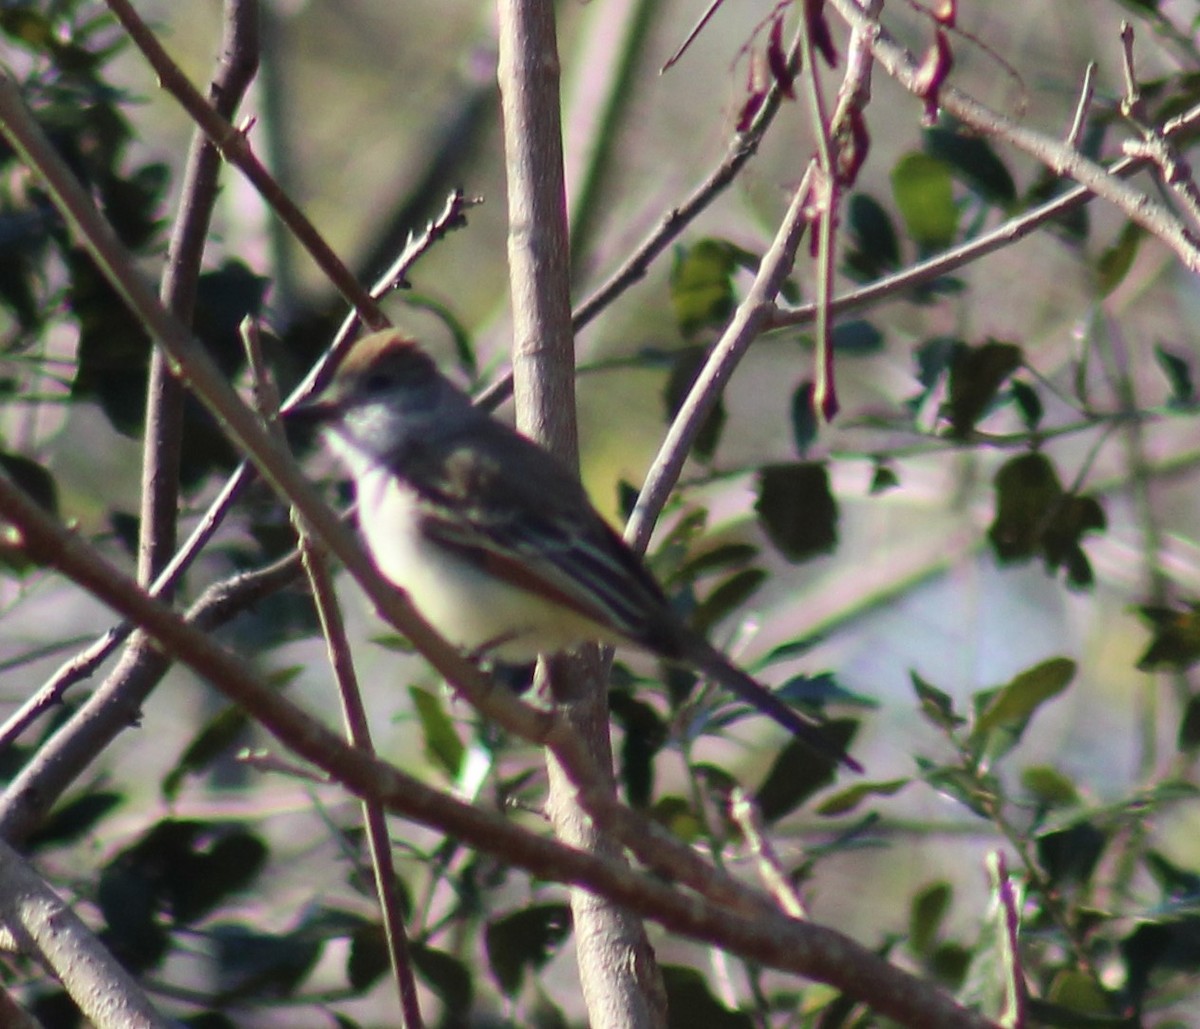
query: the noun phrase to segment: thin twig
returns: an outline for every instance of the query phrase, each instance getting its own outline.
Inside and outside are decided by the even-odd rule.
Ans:
[[[1173,251],[1188,271],[1200,271],[1200,249],[1189,231],[1169,210],[1140,191],[1126,184],[1102,166],[1054,138],[1026,128],[987,107],[956,88],[946,85],[939,92],[940,107],[988,138],[1002,140],[1030,154],[1057,174],[1072,178],[1114,206]],[[915,94],[919,92],[918,63],[856,0],[828,0],[852,29],[872,33],[872,48],[876,61],[902,86]]]
[[[109,8],[154,70],[160,85],[171,94],[218,149],[224,159],[238,168],[285,224],[329,280],[372,330],[387,328],[390,322],[377,303],[362,286],[288,194],[282,189],[255,155],[245,134],[218,113],[193,86],[135,10],[129,0],[105,0]]]
[[[368,718],[354,666],[353,657],[326,557],[319,542],[308,531],[302,519],[293,512],[293,521],[299,537],[299,552],[312,592],[342,708],[344,726],[350,744],[371,757],[375,754]],[[397,988],[401,1029],[420,1029],[423,1025],[412,959],[403,916],[403,899],[400,894],[384,809],[377,799],[362,800],[364,825],[391,967]],[[257,325],[248,321],[241,326],[258,410],[265,423],[282,438],[278,394],[263,357]]]
[[[929,282],[1022,239],[1052,220],[1062,217],[1095,199],[1096,195],[1088,186],[1077,186],[974,239],[877,281],[848,292],[831,301],[831,313],[841,314],[860,309]],[[771,315],[770,328],[778,328],[810,324],[816,316],[816,305],[812,303],[790,308],[777,308]],[[1200,125],[1200,104],[1164,125],[1163,134],[1167,139]],[[1150,162],[1146,156],[1122,158],[1109,171],[1114,176],[1130,176]]]

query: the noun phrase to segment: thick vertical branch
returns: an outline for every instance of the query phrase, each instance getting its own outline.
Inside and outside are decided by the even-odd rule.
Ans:
[[[559,94],[559,66],[552,0],[498,0],[500,33],[498,74],[502,94],[510,229],[508,243],[514,326],[513,363],[517,422],[522,429],[572,465],[577,464],[577,434],[574,403],[574,359],[569,296],[569,254]],[[663,1024],[665,1014],[657,966],[640,921],[619,907],[580,889],[572,890],[572,904],[581,982],[591,1024],[598,1027],[651,1027]],[[613,791],[604,668],[595,647],[577,659],[555,658],[549,671],[554,693],[610,781],[605,786]],[[599,832],[578,802],[575,787],[559,762],[550,756],[548,809],[560,839],[584,850],[618,857],[619,848]]]

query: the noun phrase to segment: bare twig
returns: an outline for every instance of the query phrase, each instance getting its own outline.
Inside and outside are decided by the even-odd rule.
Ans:
[[[218,149],[222,157],[240,170],[285,224],[334,286],[372,329],[387,328],[390,323],[376,302],[365,290],[291,198],[282,189],[255,155],[245,134],[220,115],[194,87],[168,54],[128,0],[105,0],[109,8],[154,70],[161,86],[173,96]]]
[[[344,725],[350,744],[368,755],[375,756],[368,719],[354,667],[352,652],[323,549],[299,516],[293,515],[302,562],[310,585],[342,708]],[[362,800],[365,830],[391,968],[397,986],[401,1029],[420,1029],[423,1025],[414,972],[403,916],[403,900],[400,894],[384,810],[376,799]],[[264,422],[282,438],[278,394],[263,357],[257,326],[248,320],[242,327],[257,408]]]
[[[1193,178],[1190,165],[1169,142],[1159,128],[1151,123],[1137,81],[1134,63],[1134,32],[1130,22],[1122,22],[1120,36],[1122,44],[1123,66],[1126,88],[1120,110],[1142,135],[1141,140],[1124,142],[1123,152],[1132,157],[1143,157],[1154,164],[1162,181],[1173,191],[1195,225],[1200,225],[1200,192]]]
[[[1097,68],[1096,62],[1092,61],[1086,67],[1079,98],[1070,128],[1064,141],[1066,145],[1076,150],[1094,97],[1094,79]]]
[[[779,904],[781,910],[793,918],[804,919],[808,917],[802,898],[784,871],[782,863],[766,835],[760,814],[751,796],[739,786],[734,790],[730,803],[730,815],[741,830],[757,863],[759,874],[765,886]]]

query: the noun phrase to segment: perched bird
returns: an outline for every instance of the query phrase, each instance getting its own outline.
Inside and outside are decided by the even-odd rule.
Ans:
[[[473,405],[469,396],[443,375],[417,344],[392,329],[364,336],[349,350],[324,393],[295,409],[296,416],[322,424],[326,442],[348,470],[355,484],[359,524],[369,551],[383,576],[403,590],[423,617],[452,643],[503,662],[524,662],[586,642],[629,643],[709,677],[785,727],[821,753],[861,771],[819,728],[730,662],[680,619],[642,562],[594,509],[576,476],[546,450]]]

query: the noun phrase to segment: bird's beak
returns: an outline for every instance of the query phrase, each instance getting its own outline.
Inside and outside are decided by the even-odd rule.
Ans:
[[[306,399],[288,409],[283,416],[287,424],[320,426],[339,417],[343,406],[334,398],[323,395],[318,395]]]

